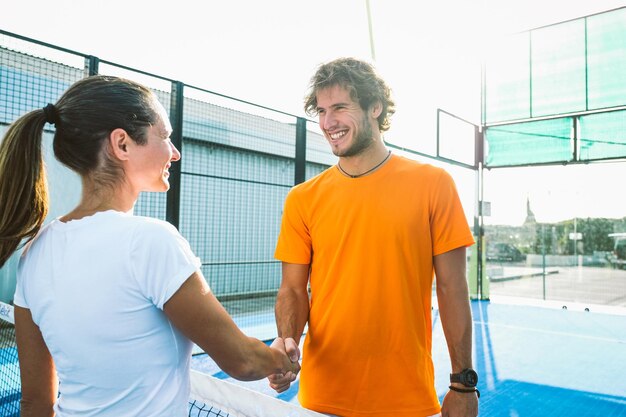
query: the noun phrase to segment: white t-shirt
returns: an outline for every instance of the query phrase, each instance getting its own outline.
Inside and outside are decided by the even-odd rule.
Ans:
[[[27,247],[19,262],[17,287],[14,299],[16,305],[30,309],[34,321],[39,327],[54,361],[60,381],[60,396],[55,406],[56,417],[75,416],[186,416],[189,393],[189,367],[192,343],[171,324],[162,310],[165,303],[201,264],[187,242],[171,224],[159,220],[113,211],[107,211],[66,223],[56,220],[47,225]]]

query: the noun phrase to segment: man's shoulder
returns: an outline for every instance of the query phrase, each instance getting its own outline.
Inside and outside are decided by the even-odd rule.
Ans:
[[[436,177],[441,175],[446,172],[443,168],[437,167],[431,164],[417,161],[408,158],[403,156],[398,155],[395,159],[396,163],[397,170],[411,174],[415,175]]]
[[[299,184],[295,185],[292,189],[292,193],[305,193],[313,191],[326,184],[330,181],[335,177],[333,170],[336,169],[334,165],[324,170],[313,177]]]

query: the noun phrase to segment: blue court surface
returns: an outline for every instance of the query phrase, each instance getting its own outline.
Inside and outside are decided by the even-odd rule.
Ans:
[[[481,392],[479,416],[517,417],[538,416],[596,416],[611,417],[626,416],[626,315],[624,311],[603,312],[568,309],[484,301],[473,301],[472,305],[474,324],[474,366],[480,377],[478,388]],[[217,367],[207,355],[197,355],[192,362],[192,368],[290,402],[297,403],[298,380],[288,391],[278,395],[269,388],[267,381],[241,382],[231,379]],[[447,391],[450,368],[446,344],[436,308],[433,312],[433,358],[436,368],[436,388],[441,400]]]

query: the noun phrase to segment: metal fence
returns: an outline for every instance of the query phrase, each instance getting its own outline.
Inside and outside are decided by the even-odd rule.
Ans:
[[[287,193],[292,186],[319,173],[336,162],[316,124],[306,119],[97,58],[0,30],[0,134],[13,121],[26,112],[55,102],[68,87],[79,79],[94,74],[116,75],[137,81],[151,88],[169,112],[173,128],[172,140],[182,153],[181,162],[172,166],[169,193],[142,193],[135,207],[135,214],[165,219],[178,227],[202,262],[202,270],[213,291],[231,313],[241,314],[255,310],[271,310],[280,279],[280,263],[272,257],[279,230],[283,204]],[[78,177],[57,162],[51,152],[53,129],[44,132],[45,157],[50,184],[51,206],[48,220],[69,211],[80,197],[80,182]],[[0,300],[10,303],[15,285],[16,254],[0,272]],[[252,325],[253,315],[239,325]]]

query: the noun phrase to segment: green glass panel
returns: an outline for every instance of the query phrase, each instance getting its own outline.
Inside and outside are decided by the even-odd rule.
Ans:
[[[529,106],[530,100],[530,50],[529,33],[527,32],[508,37],[497,47],[490,54],[485,66],[485,83],[484,87],[485,107],[484,121],[488,123],[502,121],[530,118],[530,110]]]
[[[555,119],[520,123],[508,125],[488,127],[485,131],[485,138],[487,145],[485,167],[509,166],[572,161],[572,154],[571,133],[574,119],[568,117]]]
[[[587,17],[588,59],[588,94],[589,108],[594,109],[626,105],[626,8],[593,16]]]
[[[531,31],[531,44],[532,86],[531,105],[532,117],[553,115],[586,110],[585,85],[585,24],[584,19],[576,20],[542,28]]]
[[[616,111],[614,112],[600,113],[580,117],[579,122],[579,159],[584,160],[591,160],[626,157],[626,111]]]

